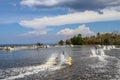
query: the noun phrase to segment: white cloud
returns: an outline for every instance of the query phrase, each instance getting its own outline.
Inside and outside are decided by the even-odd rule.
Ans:
[[[27,33],[22,34],[22,36],[25,35],[34,35],[32,36],[37,35],[44,35],[48,33],[45,31],[39,30],[37,31],[31,31]]]
[[[117,11],[110,9],[104,9],[103,11],[102,9],[102,14],[98,13],[99,12],[91,11],[79,12],[70,14],[62,15],[57,16],[49,17],[36,18],[32,20],[24,20],[19,23],[21,25],[25,27],[34,29],[34,30],[33,32],[29,32],[31,33],[42,34],[44,34],[42,33],[47,34],[48,30],[48,27],[50,30],[50,26],[57,26],[70,24],[83,23],[99,22],[104,21],[119,20],[120,20],[120,12],[118,11]],[[69,30],[69,31],[71,30],[67,29],[65,31]],[[72,33],[72,29],[71,32],[69,33]]]
[[[74,35],[74,30],[69,28],[66,28],[56,33],[59,35],[66,35],[64,36]]]
[[[20,25],[31,28],[37,29],[40,28],[38,29],[45,28],[47,26],[56,26],[69,24],[82,23],[98,22],[103,21],[118,20],[120,20],[120,12],[111,10],[103,10],[103,12],[102,12],[103,14],[97,13],[99,12],[89,11],[81,12],[69,14],[56,16],[52,17],[46,17],[40,18],[36,18],[30,21],[26,20],[21,21],[20,24]]]
[[[71,36],[79,34],[82,34],[83,37],[94,35],[96,34],[94,32],[90,30],[90,28],[84,25],[80,25],[82,26],[78,26],[78,27],[74,29],[66,28],[56,33],[59,35],[70,36]]]

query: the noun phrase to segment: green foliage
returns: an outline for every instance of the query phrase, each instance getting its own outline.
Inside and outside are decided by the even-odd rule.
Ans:
[[[82,45],[83,44],[83,40],[81,36],[81,34],[77,34],[79,35],[75,36],[70,39],[72,44],[75,45]]]
[[[88,37],[82,38],[81,34],[79,34],[75,36],[74,36],[71,38],[66,40],[65,43],[68,45],[72,44],[75,45],[94,45],[98,44],[105,45],[120,45],[120,34],[116,33],[118,34],[114,33],[107,33],[103,34],[97,33],[97,35],[95,36]],[[63,39],[62,41],[61,39],[59,42],[60,45],[63,45],[64,43]]]
[[[65,41],[66,45],[72,45],[70,44],[77,45],[82,45],[83,44],[83,40],[81,36],[81,34],[76,35],[78,36],[73,36],[73,37]],[[58,43],[59,45],[63,45],[64,43],[63,39],[62,41],[61,39]]]
[[[90,45],[88,44],[93,45],[99,44],[104,45],[110,45],[108,44],[119,45],[120,43],[120,35],[118,34],[111,33],[107,33],[103,34],[97,33],[98,34],[94,37],[92,36],[88,38],[89,37],[83,38],[83,39],[85,43],[85,44]]]
[[[104,44],[107,45],[111,44],[109,43],[109,39],[107,38],[104,39]]]
[[[61,40],[57,43],[60,45],[64,45],[64,41],[62,40]]]
[[[42,46],[43,44],[39,42],[35,44],[38,46]]]
[[[65,41],[66,45],[71,45],[72,44],[71,39],[70,41],[69,39]]]

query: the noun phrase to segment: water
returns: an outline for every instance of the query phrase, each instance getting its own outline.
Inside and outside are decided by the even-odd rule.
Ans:
[[[81,46],[83,47],[70,48],[66,47],[50,48],[46,48],[27,50],[18,50],[9,52],[5,51],[0,51],[0,80],[120,80],[120,48],[107,50],[99,49],[99,54],[97,54],[94,48],[90,46]],[[72,66],[64,65],[58,65],[62,63],[60,61],[59,64],[56,65],[56,57],[60,58],[62,61],[61,53],[64,51],[66,57],[71,56],[72,58]]]

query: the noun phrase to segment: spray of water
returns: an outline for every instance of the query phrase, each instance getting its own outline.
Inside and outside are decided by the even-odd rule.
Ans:
[[[57,54],[52,54],[50,58],[49,58],[45,64],[45,65],[50,66],[54,66],[52,65],[56,64],[56,58],[58,57]]]
[[[91,49],[92,55],[89,56],[92,57],[96,57],[101,61],[105,61],[105,58],[106,56],[103,49],[93,49],[95,48]]]
[[[107,45],[105,46],[103,46],[103,50],[109,50],[117,48],[113,45],[108,45],[110,46]]]
[[[45,70],[50,71],[57,70],[62,68],[66,66],[54,65],[55,63],[56,65],[56,57],[58,57],[58,55],[56,54],[52,54],[45,64],[34,66],[28,66],[24,67],[14,68],[7,69],[3,71],[0,70],[1,74],[5,74],[7,72],[12,75],[7,75],[3,76],[4,78],[0,80],[12,80],[18,78],[24,78],[26,76],[38,73],[43,71],[47,71]],[[61,65],[62,64],[63,60],[62,62],[60,60]]]
[[[107,46],[103,46],[103,50],[107,50]]]
[[[60,57],[61,55],[60,60],[59,66],[60,65],[67,64],[67,60],[65,55],[61,54]]]
[[[116,48],[113,44],[112,47],[114,50]]]
[[[102,56],[106,56],[104,50],[103,49],[99,49],[100,55]]]
[[[97,57],[97,55],[95,49],[91,49],[92,55],[89,56],[91,57]]]

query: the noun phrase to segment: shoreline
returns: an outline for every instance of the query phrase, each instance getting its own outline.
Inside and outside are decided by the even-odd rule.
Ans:
[[[0,50],[10,51],[15,50],[20,50],[31,49],[35,49],[39,48],[39,47],[35,45],[30,45],[32,46],[0,46]]]
[[[83,46],[98,46],[102,47],[106,46],[110,47],[108,46],[116,46],[116,48],[119,48],[118,45],[44,45],[40,46],[34,45],[23,45],[17,46],[19,45],[16,46],[12,45],[10,46],[0,46],[0,50],[9,51],[16,50],[20,50],[33,49],[46,48],[51,48],[64,47],[79,47],[79,48]]]

